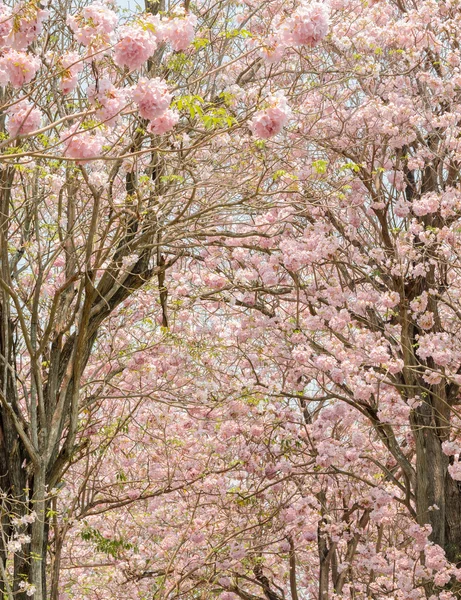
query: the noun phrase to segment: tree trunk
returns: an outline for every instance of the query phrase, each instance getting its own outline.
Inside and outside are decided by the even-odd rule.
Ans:
[[[413,431],[416,443],[416,490],[415,488],[417,518],[420,525],[430,524],[432,529],[430,540],[439,545],[445,550],[447,558],[454,563],[461,561],[461,492],[458,482],[452,479],[448,472],[449,458],[442,451],[442,441],[439,428],[437,424],[433,407],[425,402],[415,410],[412,422]]]

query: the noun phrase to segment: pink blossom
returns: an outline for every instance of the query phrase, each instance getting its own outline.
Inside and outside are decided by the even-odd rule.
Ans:
[[[41,111],[29,102],[24,101],[11,107],[8,111],[8,120],[6,126],[6,128],[12,137],[13,137],[19,134],[26,135],[39,128],[42,115]]]
[[[13,12],[14,26],[10,32],[7,41],[9,45],[17,50],[21,50],[25,48],[35,41],[42,31],[43,26],[43,22],[49,15],[49,11],[38,7],[36,3],[30,2],[25,3],[21,2],[15,6]]]
[[[80,11],[77,15],[69,16],[67,22],[74,33],[77,41],[86,46],[93,46],[97,47],[106,45],[110,42],[111,36],[118,22],[118,18],[115,12],[110,9],[107,5],[99,2],[94,2]]]
[[[175,110],[168,109],[167,111],[158,117],[157,117],[149,123],[148,130],[151,133],[159,135],[166,133],[172,129],[177,123],[179,119],[179,114]]]
[[[434,316],[432,312],[427,311],[420,316],[418,320],[418,324],[422,329],[427,330],[432,328],[434,324]]]
[[[426,291],[423,292],[423,293],[412,301],[410,303],[410,307],[414,313],[424,312],[427,306],[428,302],[428,295]]]
[[[205,539],[203,532],[199,531],[195,532],[193,532],[190,537],[190,539],[194,544],[198,544],[202,543]]]
[[[453,359],[453,340],[447,333],[443,332],[443,333],[421,335],[418,340],[419,346],[416,352],[421,358],[425,359],[429,356],[431,356],[436,364],[442,366],[447,366]]]
[[[438,586],[442,587],[449,583],[449,582],[451,578],[451,573],[447,570],[443,571],[441,571],[434,574],[434,583]]]
[[[68,94],[76,88],[77,82],[77,74],[83,70],[83,64],[80,55],[76,52],[68,52],[61,59],[61,64],[64,71],[62,73],[60,86],[63,93]]]
[[[313,542],[317,540],[317,536],[318,536],[317,532],[314,530],[308,530],[303,532],[303,539],[308,542]]]
[[[430,545],[425,548],[426,562],[426,566],[431,569],[442,570],[446,565],[446,560],[444,551],[440,546],[436,545]]]
[[[64,155],[69,158],[75,159],[78,163],[82,164],[86,163],[90,159],[99,156],[101,152],[103,144],[103,139],[100,134],[85,130],[81,131],[78,130],[79,126],[75,125],[63,132],[60,136],[64,146]]]
[[[136,69],[142,66],[156,50],[157,44],[155,36],[150,32],[138,26],[124,27],[121,31],[121,38],[115,48],[114,60],[117,65],[121,67],[127,66],[130,70]]]
[[[12,16],[11,12],[9,8],[3,4],[0,4],[0,47],[3,47],[7,43],[6,39],[10,33],[12,28],[12,22],[13,24]]]
[[[288,44],[295,46],[305,45],[311,47],[316,46],[327,35],[329,24],[329,19],[327,10],[324,4],[315,2],[306,6],[300,6],[295,12],[291,18],[287,20],[282,32],[283,39]]]
[[[448,471],[453,480],[460,481],[461,481],[461,462],[458,461],[453,464],[448,466]]]
[[[41,64],[39,59],[31,54],[23,52],[18,52],[14,50],[9,50],[0,60],[0,67],[4,75],[14,88],[19,88],[32,81]]]
[[[255,115],[250,123],[250,127],[254,135],[262,139],[268,139],[280,133],[290,117],[291,112],[287,104],[284,96],[274,96],[269,99],[270,104],[268,108],[255,114]]]
[[[118,90],[108,79],[104,79],[99,82],[98,92],[93,85],[88,88],[88,97],[92,105],[97,106],[96,116],[107,125],[114,125],[121,112],[127,104],[127,94],[126,90]]]
[[[165,41],[166,28],[166,24],[159,15],[155,15],[147,14],[148,15],[143,15],[141,24],[142,28],[150,32],[151,35],[155,37],[157,44],[159,44]]]
[[[252,437],[257,438],[261,437],[263,435],[264,431],[264,427],[261,425],[253,425],[250,430],[250,433]]]
[[[260,54],[266,63],[271,64],[276,63],[282,60],[285,50],[285,45],[280,43],[276,36],[271,36],[264,40],[260,48]]]
[[[442,450],[444,454],[448,456],[452,456],[460,452],[460,448],[458,444],[454,442],[446,441],[442,443]]]
[[[166,23],[164,29],[164,37],[168,40],[175,51],[183,51],[188,47],[193,40],[195,35],[195,28],[197,24],[197,17],[193,14],[190,13],[183,17],[175,17]]]
[[[431,385],[435,385],[439,384],[442,380],[442,375],[436,371],[432,371],[426,370],[423,376],[423,380],[427,383]]]
[[[394,212],[397,216],[401,217],[405,217],[409,214],[411,204],[406,201],[402,199],[398,199],[396,203],[395,204]]]
[[[152,79],[141,79],[138,83],[133,93],[133,99],[138,106],[141,117],[149,120],[153,120],[166,112],[170,104],[172,97],[165,82],[157,77]]]
[[[422,216],[436,212],[439,208],[440,204],[440,200],[437,194],[433,193],[429,193],[422,196],[418,199],[413,202],[413,213],[418,216]]]
[[[382,298],[381,302],[384,308],[392,308],[396,306],[400,301],[400,296],[398,292],[393,291],[391,292],[387,292]]]

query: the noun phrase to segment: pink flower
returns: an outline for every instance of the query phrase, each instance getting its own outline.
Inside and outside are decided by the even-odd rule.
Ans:
[[[61,57],[61,65],[64,70],[61,76],[61,81],[60,86],[63,93],[68,94],[76,88],[77,82],[77,74],[83,70],[83,64],[80,55],[76,52],[69,52]]]
[[[445,557],[445,552],[440,546],[436,545],[430,545],[425,548],[426,562],[426,566],[431,569],[441,570],[447,565],[447,561]]]
[[[255,114],[255,115],[250,123],[250,127],[254,135],[262,139],[268,139],[280,133],[287,122],[291,113],[284,96],[273,96],[270,100],[271,104],[268,108]]]
[[[326,35],[328,31],[329,21],[327,9],[323,4],[316,2],[309,5],[300,7],[296,10],[291,18],[287,20],[282,35],[286,43],[296,46],[305,45],[311,47],[316,46]]]
[[[400,296],[398,292],[393,291],[385,294],[384,295],[381,300],[383,307],[388,308],[392,308],[396,306],[400,301]]]
[[[456,462],[452,465],[448,465],[448,471],[452,479],[457,481],[461,481],[461,462]]]
[[[418,320],[418,324],[422,329],[427,330],[432,328],[434,324],[434,317],[432,312],[427,311],[421,315]]]
[[[12,28],[12,22],[13,24],[12,15],[10,9],[4,5],[0,3],[0,47],[4,47],[6,43],[6,39],[10,33]]]
[[[440,200],[436,193],[429,193],[424,195],[419,199],[413,201],[413,213],[418,216],[422,216],[433,213],[438,211],[440,206]]]
[[[442,443],[442,450],[444,454],[448,456],[452,456],[460,452],[460,448],[458,443],[446,441]]]
[[[166,133],[172,129],[177,123],[179,119],[179,114],[175,110],[168,109],[164,114],[158,117],[151,121],[148,127],[148,131],[154,134],[161,135]]]
[[[0,59],[0,67],[6,77],[14,88],[19,88],[28,83],[34,78],[36,73],[40,67],[40,60],[36,57],[28,53],[18,52],[14,50],[11,50]]]
[[[117,25],[118,19],[117,14],[104,4],[97,1],[81,10],[77,15],[68,17],[67,22],[74,33],[77,41],[86,46],[98,47],[108,45],[110,42],[111,35]]]
[[[196,531],[198,532],[193,532],[190,537],[190,539],[194,544],[198,544],[202,543],[205,539],[205,535],[200,531]]]
[[[195,33],[195,28],[197,24],[197,17],[193,14],[188,14],[184,17],[175,17],[165,24],[164,31],[164,36],[171,44],[172,48],[176,51],[181,51],[186,49],[194,39]]]
[[[435,385],[439,384],[442,380],[442,376],[440,373],[433,371],[426,370],[424,374],[423,375],[423,380],[427,383],[431,385]]]
[[[124,27],[121,32],[121,38],[115,49],[114,60],[117,65],[121,67],[127,66],[130,70],[139,68],[152,56],[156,49],[157,43],[155,36],[151,33],[139,27]]]
[[[165,24],[160,16],[156,15],[147,14],[142,16],[142,23],[141,21],[142,28],[149,31],[151,35],[155,37],[157,44],[159,44],[165,41]]]
[[[145,79],[141,79],[138,83],[133,93],[133,99],[138,106],[141,117],[149,120],[153,120],[157,117],[163,115],[169,107],[172,97],[165,82],[157,77],[149,80]]]
[[[111,125],[115,124],[121,112],[127,106],[127,92],[116,88],[108,79],[104,79],[99,82],[98,92],[93,85],[88,88],[88,97],[92,105],[97,106],[96,115],[99,119],[107,125]]]
[[[258,438],[262,436],[264,432],[264,427],[261,425],[253,425],[250,430],[250,435],[255,438]]]
[[[6,126],[6,128],[12,137],[21,134],[23,135],[28,134],[39,128],[42,115],[41,111],[29,102],[23,101],[11,107],[8,111],[8,120]]]
[[[19,2],[14,8],[13,12],[14,26],[11,30],[7,41],[9,45],[18,50],[24,49],[37,39],[41,32],[43,27],[43,22],[49,15],[49,11],[38,8],[37,4],[32,2],[23,3]]]
[[[84,164],[90,159],[99,156],[101,152],[103,144],[103,138],[97,133],[95,134],[90,131],[78,131],[79,125],[75,125],[63,132],[60,136],[63,142],[64,148],[64,155],[69,158],[75,159],[80,164]]]
[[[285,50],[285,45],[280,43],[276,37],[272,35],[265,40],[263,42],[260,49],[260,54],[266,63],[271,64],[276,63],[282,60]]]

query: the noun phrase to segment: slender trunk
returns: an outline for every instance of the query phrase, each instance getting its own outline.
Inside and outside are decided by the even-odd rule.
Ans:
[[[59,588],[60,570],[62,551],[64,539],[64,531],[62,535],[59,535],[55,532],[57,536],[54,543],[54,554],[53,561],[51,567],[51,575],[50,596],[50,600],[59,600]]]
[[[429,524],[432,529],[430,540],[444,548],[447,558],[454,563],[461,561],[461,491],[458,482],[453,480],[448,472],[449,459],[442,451],[442,441],[434,414],[434,410],[428,403],[424,403],[415,410],[412,423],[416,446],[416,490],[415,488],[417,518],[420,525]]]
[[[44,574],[43,564],[46,559],[46,552],[44,555],[45,530],[46,520],[45,505],[46,487],[45,470],[43,467],[35,474],[34,481],[33,508],[37,514],[37,518],[32,525],[31,532],[30,573],[31,583],[35,586],[36,590],[34,596],[34,600],[46,600],[46,577]]]

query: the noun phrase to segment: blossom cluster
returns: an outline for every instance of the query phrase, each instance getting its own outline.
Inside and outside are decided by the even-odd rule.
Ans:
[[[328,33],[329,19],[327,10],[324,4],[315,1],[313,4],[301,5],[285,23],[282,32],[282,38],[286,45],[296,46],[294,47],[304,46],[313,47],[319,44]]]
[[[8,111],[8,120],[6,125],[6,129],[12,137],[21,134],[26,135],[39,128],[42,116],[41,111],[28,101],[23,101],[18,104],[12,106]]]
[[[63,70],[61,76],[60,86],[63,93],[68,94],[76,88],[78,82],[77,77],[82,70],[83,66],[80,55],[76,52],[69,52],[62,56],[60,60],[60,64]]]
[[[96,90],[96,86],[90,86],[88,89],[88,97],[92,105],[96,107],[96,115],[101,122],[107,125],[114,125],[122,111],[126,106],[128,102],[128,91],[117,89],[109,79],[101,79]]]
[[[153,54],[160,43],[169,42],[174,51],[185,51],[194,39],[197,22],[197,17],[189,13],[162,19],[158,16],[148,15],[131,24],[121,27],[116,35],[116,30],[118,22],[117,14],[105,4],[99,2],[95,2],[81,10],[78,14],[69,16],[67,22],[79,43],[93,51],[99,51],[106,48],[111,44],[115,42],[114,61],[118,67],[126,67],[131,70],[140,68]]]
[[[78,42],[85,46],[90,46],[94,48],[109,45],[112,40],[114,31],[118,22],[117,14],[105,4],[101,2],[94,2],[81,10],[78,14],[68,16],[67,23],[73,32],[75,37]]]
[[[284,21],[279,23],[274,32],[262,40],[260,52],[266,63],[274,63],[282,60],[286,48],[291,47],[297,48],[305,46],[311,48],[317,46],[327,35],[329,28],[329,15],[327,6],[323,3],[319,2],[313,2],[309,3],[302,3],[292,14],[289,18]]]
[[[17,50],[22,50],[35,41],[42,31],[44,21],[49,15],[49,11],[40,7],[36,4],[31,2],[20,2],[11,10],[3,4],[0,5],[0,47],[7,46],[11,47]]]
[[[40,67],[40,59],[32,54],[11,49],[0,58],[0,85],[6,85],[11,82],[12,87],[18,89],[32,81]]]
[[[169,108],[172,98],[165,81],[158,78],[146,79],[142,78],[138,83],[133,92],[133,99],[137,105],[141,117],[150,121],[149,130],[153,133],[161,134],[165,133],[174,127],[179,118],[177,112]]]
[[[90,159],[100,155],[102,148],[104,139],[100,133],[87,130],[79,130],[79,125],[77,124],[61,133],[61,139],[63,143],[65,156],[74,159],[82,165]]]
[[[281,95],[275,95],[268,99],[269,106],[265,109],[256,113],[250,123],[250,128],[255,136],[262,139],[268,139],[280,133],[290,117],[291,111],[287,103],[285,96]]]
[[[105,78],[88,88],[88,97],[91,105],[95,106],[95,115],[105,126],[114,126],[125,108],[132,100],[136,104],[141,117],[149,121],[148,128],[149,133],[161,135],[171,130],[179,120],[178,112],[169,108],[172,98],[165,81],[159,78],[146,79],[142,78],[132,90],[117,89],[109,79]],[[77,124],[61,133],[65,156],[77,160],[81,164],[101,154],[103,143],[103,137],[99,127],[95,130],[81,129]]]

